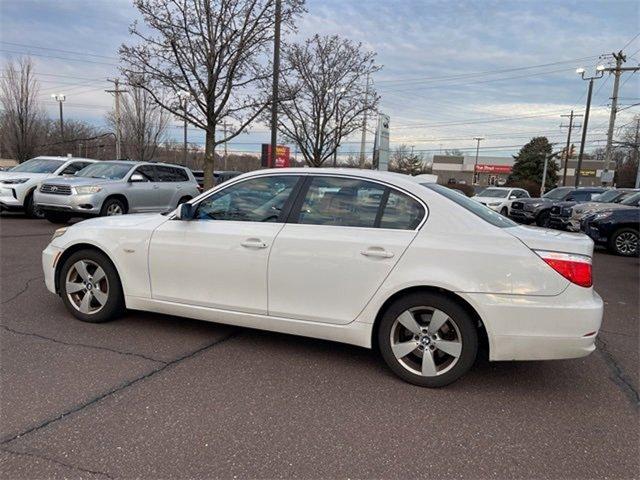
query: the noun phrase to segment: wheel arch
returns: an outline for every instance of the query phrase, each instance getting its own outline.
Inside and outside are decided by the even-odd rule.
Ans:
[[[107,196],[103,201],[100,210],[102,213],[102,209],[108,200],[115,199],[122,201],[124,205],[126,210],[125,213],[129,213],[130,206],[128,200],[125,195],[124,195],[120,193],[112,193]]]
[[[417,286],[413,286],[402,289],[394,293],[388,298],[384,302],[378,310],[371,331],[371,347],[378,350],[377,340],[378,330],[383,316],[388,308],[398,299],[406,295],[414,293],[434,293],[442,295],[449,298],[462,306],[465,310],[476,322],[476,328],[478,333],[479,343],[479,354],[481,351],[483,356],[489,357],[490,349],[490,342],[486,327],[481,317],[473,306],[465,299],[456,293],[441,287],[426,285],[421,285]]]
[[[60,273],[62,266],[70,256],[79,251],[84,250],[94,250],[106,256],[113,266],[121,282],[123,281],[116,263],[112,257],[108,252],[94,244],[84,242],[80,242],[70,246],[65,249],[57,260],[55,266],[54,275],[55,289],[56,293],[60,294]]]

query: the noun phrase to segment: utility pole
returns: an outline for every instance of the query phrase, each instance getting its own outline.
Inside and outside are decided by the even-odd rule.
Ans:
[[[61,141],[64,141],[64,131],[63,108],[63,103],[66,99],[66,95],[61,93],[59,94],[52,94],[51,97],[59,103],[59,117],[60,137]]]
[[[614,74],[615,78],[614,79],[613,91],[611,99],[612,100],[605,153],[604,173],[608,172],[609,167],[613,154],[613,150],[612,145],[615,121],[617,113],[618,94],[619,88],[620,78],[623,72],[633,72],[638,71],[640,67],[632,67],[622,68],[622,64],[626,61],[626,56],[621,51],[612,54],[617,63],[615,67],[606,68],[604,71]],[[601,182],[605,185],[608,183],[605,176],[605,181]]]
[[[548,168],[548,162],[553,158],[559,155],[561,153],[559,152],[555,152],[557,153],[545,154],[543,172],[542,179],[542,183],[540,191],[540,196],[541,198],[544,194],[546,189],[546,180]]]
[[[107,79],[108,82],[114,83],[114,90],[106,90],[107,93],[113,93],[115,97],[115,106],[116,128],[116,159],[121,159],[121,126],[120,103],[120,94],[126,92],[126,90],[120,90],[119,85],[119,77],[113,80]]]
[[[273,68],[272,97],[271,122],[271,140],[270,163],[271,167],[275,166],[276,162],[277,136],[277,125],[278,105],[279,91],[278,93],[279,83],[280,57],[281,3],[281,0],[275,0],[275,18],[274,41]]]
[[[634,151],[637,169],[636,175],[635,186],[636,189],[640,188],[640,148],[639,141],[640,121],[640,117],[636,121],[636,127],[634,143]]]
[[[474,137],[474,139],[477,143],[475,159],[474,168],[473,181],[473,185],[474,185],[478,184],[479,176],[477,173],[477,169],[479,154],[479,150],[480,142],[485,139],[483,138],[485,137]]]
[[[366,79],[366,83],[364,103],[365,110],[364,110],[362,131],[360,153],[359,168],[364,168],[365,162],[366,135],[367,123],[368,104],[369,88],[369,73],[367,73]]]
[[[573,124],[573,119],[584,116],[582,115],[575,115],[572,109],[570,115],[561,115],[561,117],[569,117],[569,122],[568,131],[565,152],[563,175],[562,185],[566,187],[566,179],[567,173],[568,163],[570,156],[570,151],[571,145],[570,146],[571,139],[572,129],[581,127],[577,125],[575,127]],[[561,129],[563,126],[561,124]]]
[[[593,80],[602,78],[605,68],[604,66],[600,65],[596,69],[596,75],[589,77],[585,77],[585,68],[577,68],[576,73],[580,74],[582,79],[589,81],[587,100],[584,117],[583,126],[580,149],[577,166],[575,172],[575,187],[579,187],[580,175],[584,152],[586,142],[586,138],[593,88]]]

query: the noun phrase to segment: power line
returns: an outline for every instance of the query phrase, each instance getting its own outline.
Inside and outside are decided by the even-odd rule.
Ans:
[[[110,56],[97,54],[93,54],[85,52],[73,51],[60,49],[56,48],[48,47],[34,45],[30,45],[0,40],[0,44],[5,44],[18,47],[39,49],[52,51],[56,51],[69,54],[86,56],[109,59],[118,60],[118,58]]]

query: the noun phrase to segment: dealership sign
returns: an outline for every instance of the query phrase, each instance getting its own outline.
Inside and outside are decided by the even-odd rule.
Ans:
[[[597,172],[595,169],[581,169],[580,172],[580,176],[587,177],[595,177]]]
[[[261,161],[262,166],[268,168],[285,168],[290,166],[290,148],[286,146],[281,145],[277,145],[276,148],[275,162],[272,165],[271,152],[271,144],[262,144],[262,148]]]
[[[478,173],[485,173],[504,174],[508,174],[512,172],[512,167],[508,165],[479,164],[477,164],[475,170]]]

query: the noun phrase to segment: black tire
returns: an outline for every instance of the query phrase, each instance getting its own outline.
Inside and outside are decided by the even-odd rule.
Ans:
[[[508,217],[508,209],[507,207],[503,207],[500,212],[503,216]]]
[[[43,213],[34,203],[33,195],[33,191],[29,193],[25,198],[24,205],[25,215],[29,218],[38,218],[40,219],[44,217]]]
[[[126,214],[127,212],[126,206],[123,201],[117,198],[108,198],[103,204],[100,212],[100,216],[106,216]],[[111,213],[115,211],[119,211],[122,213]]]
[[[384,360],[394,373],[407,382],[424,387],[443,387],[457,380],[471,368],[475,361],[478,350],[478,334],[474,320],[460,304],[446,296],[434,293],[426,293],[416,292],[402,297],[391,304],[384,313],[380,321],[377,336],[378,347]],[[396,321],[401,314],[411,309],[420,309],[424,307],[431,309],[436,309],[444,313],[457,327],[458,332],[448,328],[453,334],[460,337],[461,350],[456,363],[451,363],[448,369],[444,367],[441,372],[431,377],[412,372],[393,354],[391,338]],[[414,350],[404,356],[402,360],[420,359],[418,351]],[[447,355],[439,351],[439,353],[446,362],[441,366],[446,367]],[[442,335],[446,334],[441,328],[437,331]],[[413,338],[419,346],[420,342],[416,340],[417,335]],[[436,348],[431,345],[427,348]],[[444,323],[449,327],[450,323]]]
[[[609,239],[609,249],[617,255],[629,257],[637,256],[640,254],[639,235],[639,231],[632,228],[621,228],[614,232]]]
[[[50,222],[56,224],[64,224],[68,223],[72,216],[63,212],[50,212],[44,211],[44,217]]]
[[[181,197],[178,202],[176,207],[179,207],[180,205],[189,201],[193,198],[189,196],[183,196],[185,197]]]
[[[547,228],[549,228],[550,218],[550,212],[547,210],[540,212],[536,218],[536,222],[537,226]]]
[[[79,250],[66,259],[60,270],[58,279],[60,287],[60,295],[64,304],[72,315],[83,322],[96,323],[100,323],[107,322],[120,316],[125,310],[124,295],[122,291],[122,286],[118,272],[106,255],[96,250],[86,249],[88,250]],[[84,261],[89,264],[87,271],[91,274],[96,273],[95,269],[91,270],[92,264],[99,266],[104,271],[106,280],[108,286],[106,296],[106,300],[98,311],[91,313],[85,313],[81,312],[75,302],[73,304],[67,293],[67,276],[76,263],[81,261]],[[77,278],[78,282],[82,282],[81,278]],[[97,305],[95,298],[93,304]],[[104,282],[103,285],[102,290],[104,290]],[[99,287],[93,286],[94,289]]]

